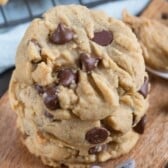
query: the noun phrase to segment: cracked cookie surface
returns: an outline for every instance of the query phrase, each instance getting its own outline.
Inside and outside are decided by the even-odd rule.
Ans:
[[[16,59],[16,68],[13,74],[10,84],[10,101],[13,108],[18,114],[17,124],[24,136],[23,143],[26,145],[30,152],[40,157],[44,163],[51,166],[58,167],[62,164],[75,168],[89,167],[93,162],[103,162],[111,158],[115,158],[131,150],[138,140],[139,134],[143,133],[144,127],[144,116],[148,105],[147,101],[148,81],[141,49],[137,40],[131,29],[121,22],[108,16],[102,12],[89,10],[85,7],[77,5],[72,5],[68,6],[59,6],[52,9],[45,13],[43,19],[35,19],[31,24],[25,34],[18,48]]]

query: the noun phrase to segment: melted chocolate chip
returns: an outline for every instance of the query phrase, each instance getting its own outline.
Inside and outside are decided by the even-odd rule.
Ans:
[[[50,113],[47,111],[45,111],[44,114],[47,118],[52,119],[53,119],[54,116]]]
[[[61,164],[61,168],[69,168],[67,165],[63,164]]]
[[[44,88],[41,86],[37,84],[35,84],[34,86],[35,90],[40,94],[43,94],[44,92]]]
[[[77,73],[73,72],[73,70],[69,69],[63,69],[59,71],[58,74],[59,84],[64,85],[62,86],[67,86],[67,87],[71,85],[71,84],[75,84],[77,81]]]
[[[106,147],[106,145],[97,145],[95,146],[90,148],[88,152],[90,154],[95,154],[99,153],[105,149]]]
[[[168,20],[168,13],[162,13],[161,18],[166,20],[167,18]]]
[[[148,83],[149,81],[147,77],[145,77],[144,82],[139,91],[139,93],[143,95],[144,98],[146,98],[148,94]]]
[[[96,127],[92,129],[87,132],[85,138],[88,142],[92,144],[96,144],[104,142],[107,138],[108,137],[108,133],[106,129],[104,128],[100,128]]]
[[[57,94],[57,87],[55,86],[51,86],[47,88],[46,88],[44,93],[43,94],[43,99],[44,103],[48,109],[53,110],[55,110],[59,108],[59,102]]]
[[[146,120],[146,115],[144,115],[136,126],[132,129],[135,129],[133,130],[140,134],[143,134],[144,132],[147,119]]]
[[[110,44],[110,42],[111,44],[113,40],[113,36],[112,32],[104,30],[100,32],[95,32],[94,35],[93,39],[91,40],[102,46],[106,46]]]
[[[51,34],[49,38],[52,43],[59,44],[64,44],[72,40],[74,35],[73,31],[65,27],[64,24],[62,24],[60,23],[55,31]]]
[[[100,60],[101,59],[96,57],[90,56],[87,54],[83,53],[81,54],[80,55],[80,61],[82,69],[86,71],[87,72],[88,72],[95,69],[97,66]]]

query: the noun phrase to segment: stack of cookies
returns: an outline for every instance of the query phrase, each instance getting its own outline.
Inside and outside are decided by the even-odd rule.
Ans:
[[[40,157],[45,164],[55,167],[65,167],[80,168],[89,167],[96,162],[103,162],[109,159],[118,157],[130,151],[136,143],[139,137],[143,132],[146,119],[145,114],[148,104],[147,98],[148,90],[148,77],[145,71],[145,66],[142,51],[136,37],[128,26],[122,22],[107,16],[104,12],[90,10],[85,7],[77,5],[71,5],[69,6],[58,6],[48,11],[43,18],[34,20],[29,27],[24,36],[18,48],[16,59],[16,68],[11,79],[9,95],[12,107],[18,116],[17,124],[23,135],[22,140],[30,152]]]

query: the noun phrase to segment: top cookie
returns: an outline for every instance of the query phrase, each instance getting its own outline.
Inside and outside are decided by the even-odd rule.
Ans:
[[[95,11],[91,11],[84,7],[80,6],[70,5],[68,8],[64,6],[60,6],[47,12],[42,19],[38,19],[34,20],[28,29],[17,51],[16,64],[16,76],[18,80],[27,84],[31,84],[36,83],[41,86],[48,86],[54,84],[67,87],[77,87],[76,92],[78,98],[75,102],[76,105],[73,108],[72,112],[83,120],[92,120],[103,119],[112,113],[121,102],[121,97],[124,92],[134,92],[138,91],[144,82],[145,70],[144,62],[139,44],[135,36],[128,27],[121,22],[109,17],[102,12]],[[65,109],[71,108],[73,103],[68,100],[68,104],[64,100],[60,100],[61,107]]]

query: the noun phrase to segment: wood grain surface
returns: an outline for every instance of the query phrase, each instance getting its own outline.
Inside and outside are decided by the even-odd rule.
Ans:
[[[150,95],[150,104],[147,116],[148,121],[146,126],[145,133],[141,137],[134,149],[129,153],[117,159],[108,161],[101,166],[104,168],[115,168],[118,164],[123,162],[129,159],[134,159],[136,162],[136,168],[164,168],[168,161],[168,80],[161,79],[150,75],[151,88]],[[22,144],[20,140],[20,134],[16,127],[16,114],[12,111],[10,107],[7,93],[0,99],[0,168],[49,168],[41,163],[40,159],[30,154],[27,150]],[[156,13],[156,9],[162,11],[162,6],[164,9],[165,3],[161,0],[153,0],[151,4],[145,11],[143,15],[153,18],[158,15],[158,11]],[[152,4],[162,5],[158,8]],[[150,6],[153,6],[152,9]],[[153,9],[155,10],[152,12]],[[168,7],[167,10],[168,13]]]

